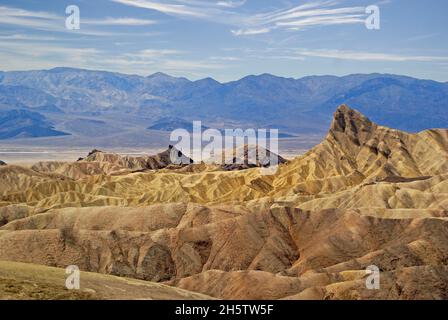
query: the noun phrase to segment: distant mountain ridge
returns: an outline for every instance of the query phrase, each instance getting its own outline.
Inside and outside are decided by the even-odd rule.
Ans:
[[[55,124],[56,130],[64,120],[88,116],[94,120],[111,121],[140,125],[142,129],[155,126],[164,118],[175,118],[184,123],[200,119],[204,126],[217,128],[237,126],[250,127],[270,127],[274,123],[282,126],[281,135],[311,132],[324,133],[330,122],[334,106],[346,103],[356,108],[376,122],[407,131],[418,131],[437,127],[448,128],[448,83],[416,79],[410,77],[386,74],[357,74],[340,77],[334,76],[309,76],[298,79],[278,77],[269,74],[251,75],[236,81],[221,83],[211,78],[192,81],[158,72],[147,77],[109,72],[67,68],[55,68],[51,70],[0,72],[0,110],[26,110],[41,113]]]
[[[62,131],[54,130],[52,123],[47,120],[44,116],[38,113],[24,110],[11,110],[7,111],[3,111],[0,115],[0,139],[23,138],[30,138],[46,136],[63,136],[68,134]]]

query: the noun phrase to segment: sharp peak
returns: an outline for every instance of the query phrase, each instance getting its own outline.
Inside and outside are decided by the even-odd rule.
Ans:
[[[202,82],[208,82],[218,84],[220,84],[220,82],[215,79],[211,77],[207,77],[205,78],[199,79],[193,82],[199,83]]]
[[[346,104],[341,104],[336,110],[336,112],[339,112],[346,113],[354,112],[361,113],[355,110],[356,109],[351,108]]]
[[[170,78],[174,76],[171,76],[171,75],[161,72],[156,72],[152,74],[147,77],[170,77]]]
[[[367,119],[362,113],[357,110],[353,108],[352,108],[346,104],[341,104],[336,110],[334,114],[335,118],[338,114],[345,114],[351,117],[358,116],[359,116],[363,117]]]
[[[356,110],[351,108],[345,104],[341,104],[336,110],[334,114],[330,129],[330,132],[337,132],[352,133],[357,134],[361,127],[366,127],[370,128],[374,123],[360,112]]]
[[[153,79],[160,80],[160,79],[164,80],[168,79],[169,80],[179,80],[186,81],[190,82],[190,80],[184,77],[178,77],[174,76],[161,72],[157,72],[145,77],[148,79]]]

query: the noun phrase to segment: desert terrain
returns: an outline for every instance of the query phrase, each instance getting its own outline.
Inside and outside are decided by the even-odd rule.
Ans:
[[[168,150],[154,155],[127,156],[95,150],[77,161],[47,160],[25,165],[5,164],[0,166],[0,284],[2,288],[0,298],[97,299],[120,298],[143,299],[448,299],[448,129],[434,129],[412,134],[376,124],[354,109],[342,104],[336,111],[327,134],[321,142],[303,154],[287,158],[274,175],[263,175],[258,167],[227,169],[217,165],[195,164],[176,166],[169,162]],[[86,282],[78,293],[65,290],[62,267],[78,265]],[[380,271],[380,290],[366,289],[366,267],[376,265]],[[114,297],[103,285],[119,286],[124,293]],[[27,288],[19,293],[13,291],[17,286]]]

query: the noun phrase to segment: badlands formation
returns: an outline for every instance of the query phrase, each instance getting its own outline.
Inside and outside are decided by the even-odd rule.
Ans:
[[[437,129],[411,134],[377,125],[356,111],[344,105],[337,109],[330,129],[325,139],[306,154],[288,162],[283,160],[274,176],[262,175],[259,168],[230,169],[208,164],[173,165],[162,155],[141,158],[123,157],[97,151],[74,163],[44,162],[28,168],[11,165],[0,166],[0,261],[0,288],[3,281],[21,282],[35,268],[46,268],[52,272],[75,264],[82,270],[115,283],[118,276],[129,281],[144,281],[148,286],[134,293],[130,283],[127,298],[141,298],[143,294],[156,298],[281,299],[448,299],[448,129]],[[380,271],[380,290],[366,289],[366,267],[376,265]],[[99,285],[87,292],[108,298]],[[14,263],[20,263],[21,274],[8,273]]]

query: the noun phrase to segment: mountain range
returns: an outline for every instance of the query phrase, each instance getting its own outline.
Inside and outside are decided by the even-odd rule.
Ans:
[[[381,124],[407,131],[415,132],[430,128],[448,128],[448,83],[416,79],[404,76],[385,74],[357,74],[340,77],[332,76],[310,76],[298,79],[277,77],[269,74],[251,75],[236,81],[222,83],[210,78],[194,81],[159,73],[146,77],[116,73],[68,68],[55,68],[50,70],[32,71],[0,72],[0,112],[16,112],[16,123],[3,124],[0,139],[49,136],[66,134],[65,139],[72,139],[94,129],[99,130],[91,139],[122,135],[128,137],[137,132],[145,133],[149,130],[165,131],[178,124],[185,128],[193,120],[201,120],[204,127],[223,128],[278,128],[285,138],[291,135],[316,133],[323,136],[331,120],[331,115],[335,105],[347,103]],[[25,128],[20,123],[29,121],[30,117],[40,119],[38,124]]]

